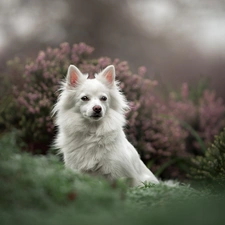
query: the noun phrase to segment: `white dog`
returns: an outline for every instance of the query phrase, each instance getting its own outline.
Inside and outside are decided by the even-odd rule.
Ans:
[[[123,177],[132,179],[132,186],[140,185],[144,182],[158,183],[159,182],[153,174],[144,164],[140,159],[139,155],[133,146],[127,140],[123,130],[125,123],[125,112],[129,109],[127,101],[121,92],[115,79],[115,70],[113,65],[107,67],[100,73],[95,75],[95,79],[89,79],[88,75],[82,74],[77,67],[70,65],[68,69],[66,80],[63,84],[59,98],[53,110],[54,115],[56,112],[56,124],[58,127],[58,133],[55,142],[56,146],[63,154],[66,166],[80,172],[93,174],[103,176],[110,180],[118,179]]]

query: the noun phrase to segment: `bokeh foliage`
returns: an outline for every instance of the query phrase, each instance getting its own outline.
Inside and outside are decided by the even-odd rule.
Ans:
[[[217,97],[215,93],[202,86],[195,92],[189,87],[187,83],[184,83],[179,91],[172,91],[168,92],[166,97],[161,95],[158,88],[160,85],[157,80],[152,80],[147,77],[147,72],[144,66],[139,67],[136,73],[131,71],[128,62],[117,59],[111,59],[107,57],[91,58],[94,48],[83,43],[75,44],[71,46],[67,43],[63,43],[56,49],[48,48],[44,51],[40,51],[38,55],[35,59],[27,59],[25,63],[16,58],[8,63],[8,69],[6,81],[11,91],[1,98],[0,119],[0,126],[8,129],[14,127],[20,131],[20,135],[27,144],[26,150],[35,153],[42,153],[46,154],[48,152],[56,132],[53,122],[54,118],[50,116],[52,108],[55,103],[59,93],[60,82],[65,77],[69,64],[75,64],[84,73],[88,73],[92,74],[97,73],[108,65],[113,64],[116,69],[117,78],[120,82],[120,86],[130,103],[131,109],[127,116],[128,123],[125,129],[128,138],[137,149],[145,163],[155,172],[159,175],[165,178],[170,177],[178,178],[183,177],[189,165],[189,158],[198,155],[202,155],[207,147],[213,139],[214,135],[218,134],[224,126],[224,117],[225,107],[222,99]]]

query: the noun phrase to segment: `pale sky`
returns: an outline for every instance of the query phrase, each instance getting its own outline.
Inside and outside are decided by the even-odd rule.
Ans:
[[[223,1],[215,0],[216,1],[208,0],[201,1],[193,0],[144,0],[140,1],[136,0],[129,0],[128,2],[129,8],[136,19],[150,36],[165,36],[171,43],[173,46],[173,40],[179,38],[187,41],[197,48],[198,51],[204,54],[214,56],[218,54],[225,57],[225,5]],[[53,5],[45,5],[49,10],[48,21],[45,21],[46,18],[40,18],[39,8],[34,5],[33,4],[29,11],[28,8],[18,8],[20,0],[0,0],[0,6],[1,10],[0,17],[0,52],[8,44],[10,44],[10,38],[6,30],[7,28],[5,24],[11,29],[12,34],[19,39],[21,39],[38,35],[44,39],[50,39],[55,36],[60,37],[60,34],[63,38],[63,27],[58,26],[60,19],[67,16],[67,6],[64,1],[55,0]],[[40,30],[45,30],[44,36],[40,34]],[[54,26],[47,27],[50,22]],[[38,1],[36,3],[38,6]]]
[[[156,36],[167,35],[169,38],[178,37],[189,40],[200,52],[207,54],[223,54],[225,57],[225,7],[223,1],[216,1],[206,0],[202,1],[190,0],[180,0],[174,1],[170,0],[151,0],[135,1],[131,1],[130,7],[133,13],[150,35]],[[180,5],[175,2],[182,3]]]

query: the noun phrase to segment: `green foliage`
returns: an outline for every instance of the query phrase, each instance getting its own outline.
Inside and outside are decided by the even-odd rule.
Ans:
[[[16,132],[2,136],[0,140],[0,211],[1,225],[21,224],[26,225],[46,224],[50,225],[73,224],[127,224],[131,225],[140,224],[192,224],[196,221],[202,221],[204,225],[209,225],[213,220],[213,224],[217,224],[220,220],[224,220],[224,213],[222,209],[225,207],[223,195],[219,195],[219,200],[212,197],[209,191],[197,191],[187,185],[181,185],[171,182],[154,185],[147,184],[143,187],[128,188],[123,182],[119,182],[111,184],[97,177],[90,177],[85,175],[77,174],[70,170],[64,168],[63,163],[55,156],[50,155],[46,156],[33,156],[27,153],[21,153],[17,144],[16,137]],[[215,203],[219,208],[213,207]]]
[[[150,208],[159,207],[167,207],[171,206],[171,202],[173,205],[174,203],[179,204],[179,202],[184,201],[184,200],[189,201],[192,199],[200,198],[202,195],[207,196],[207,192],[205,191],[201,192],[195,190],[188,185],[176,183],[171,181],[167,181],[169,182],[163,182],[159,185],[154,185],[150,184],[140,188],[131,188],[127,193],[129,202],[132,203],[130,204],[135,203],[135,207],[137,207],[137,205],[142,208],[146,207]]]
[[[196,84],[191,86],[190,89],[190,93],[189,98],[194,102],[197,104],[199,104],[199,100],[203,95],[205,90],[207,90],[209,86],[209,79],[207,78],[203,78]]]
[[[98,203],[105,206],[112,204],[112,205],[120,199],[120,192],[115,191],[111,192],[112,188],[109,184],[98,179],[94,179],[87,176],[82,176],[64,168],[63,162],[62,164],[57,157],[52,155],[44,156],[36,156],[32,157],[29,153],[19,153],[16,141],[15,140],[15,134],[3,136],[1,140],[0,145],[1,150],[0,155],[0,177],[1,181],[0,190],[1,193],[0,200],[2,206],[12,208],[23,207],[29,207],[42,209],[52,207],[53,204],[67,205],[76,202],[79,206],[87,209],[96,203],[97,198]],[[85,203],[82,199],[84,198],[89,200],[90,205]]]
[[[196,158],[192,159],[192,167],[190,171],[190,176],[194,179],[208,181],[215,184],[220,186],[221,188],[225,188],[225,128],[219,135],[215,137],[214,143],[207,149],[204,156],[197,156]]]
[[[2,161],[6,159],[13,153],[17,153],[21,150],[20,149],[17,143],[17,131],[13,130],[15,131],[10,132],[12,133],[2,134],[0,137],[0,160]]]

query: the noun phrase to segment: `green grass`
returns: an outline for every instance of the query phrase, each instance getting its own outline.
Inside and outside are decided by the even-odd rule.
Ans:
[[[136,224],[140,225],[145,224],[151,224],[155,225],[160,224],[218,224],[225,219],[224,211],[225,209],[224,197],[223,193],[212,194],[209,190],[203,189],[196,190],[185,184],[181,184],[174,187],[168,186],[164,181],[159,185],[146,185],[141,188],[130,188],[122,181],[113,184],[99,178],[76,174],[72,171],[64,168],[63,164],[57,157],[52,155],[46,156],[32,156],[27,153],[22,153],[15,140],[15,134],[13,134],[3,136],[0,141],[0,225],[21,224],[25,225],[46,224],[52,225],[97,224]]]

